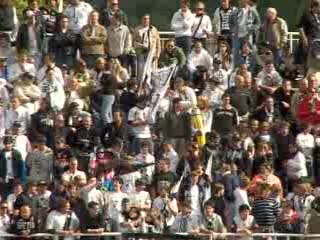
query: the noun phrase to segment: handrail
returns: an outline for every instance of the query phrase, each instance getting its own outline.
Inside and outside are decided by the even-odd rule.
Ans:
[[[287,237],[285,238],[295,237],[302,238],[300,237],[309,238],[320,238],[320,234],[296,234],[274,233],[254,233],[249,235],[245,234],[235,233],[221,233],[205,234],[201,234],[179,233],[173,234],[151,233],[128,232],[123,233],[118,232],[107,232],[103,233],[98,233],[100,234],[92,233],[76,233],[68,235],[59,234],[39,233],[28,235],[28,237],[36,237],[34,238],[43,237],[64,237],[68,236],[77,237],[89,236],[93,237],[114,236],[114,237],[119,236],[126,236],[149,237],[155,238],[160,237],[172,237],[176,236],[177,238],[182,237],[193,237],[197,236],[204,237],[216,236],[223,237],[259,237],[263,236],[278,237]],[[6,237],[10,238],[15,237],[22,237],[14,234],[0,233],[0,237]]]

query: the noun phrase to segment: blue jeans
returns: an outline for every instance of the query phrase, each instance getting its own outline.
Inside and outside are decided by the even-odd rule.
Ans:
[[[113,95],[102,95],[102,104],[101,115],[102,121],[104,125],[110,123],[112,123],[113,119],[112,112],[112,107],[115,100],[115,96]]]

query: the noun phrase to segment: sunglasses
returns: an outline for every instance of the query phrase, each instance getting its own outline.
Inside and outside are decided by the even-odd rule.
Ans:
[[[204,10],[204,8],[198,8],[195,10]]]

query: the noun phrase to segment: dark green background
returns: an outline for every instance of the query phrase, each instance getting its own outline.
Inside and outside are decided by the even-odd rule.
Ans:
[[[138,23],[139,17],[144,13],[151,13],[153,21],[153,24],[161,30],[170,30],[170,23],[172,15],[178,8],[179,4],[179,0],[119,0],[121,8],[126,11],[129,16],[130,24],[134,25]],[[295,31],[297,22],[303,11],[305,6],[309,0],[259,0],[258,9],[262,17],[266,8],[271,6],[277,8],[279,12],[279,16],[287,20],[289,27],[289,31]],[[220,0],[205,0],[207,8],[207,12],[211,18],[212,17],[215,9],[219,4]],[[192,3],[197,2],[194,0],[190,2]],[[232,1],[236,4],[237,4],[237,1]]]

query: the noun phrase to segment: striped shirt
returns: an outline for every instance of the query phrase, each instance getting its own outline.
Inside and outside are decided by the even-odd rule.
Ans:
[[[271,226],[275,224],[280,211],[280,206],[278,202],[273,198],[267,198],[265,199],[257,199],[253,202],[252,207],[252,213],[256,221],[259,226]]]

